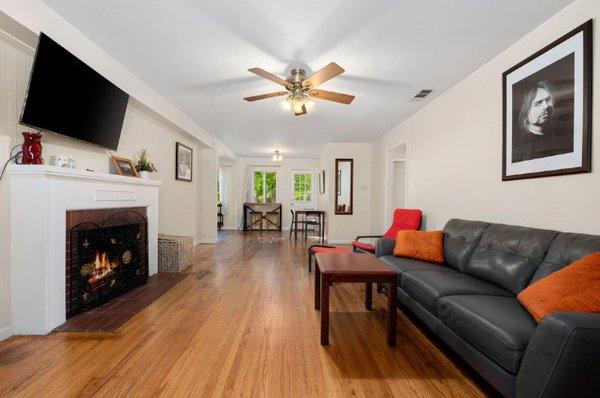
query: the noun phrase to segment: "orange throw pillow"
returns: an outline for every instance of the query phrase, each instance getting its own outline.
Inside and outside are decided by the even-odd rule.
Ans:
[[[538,324],[547,314],[559,311],[590,312],[600,312],[600,251],[588,255],[530,285],[516,297],[531,314]]]
[[[394,256],[406,257],[440,264],[444,264],[443,241],[443,231],[420,231],[404,230],[397,233],[394,250],[393,252]]]

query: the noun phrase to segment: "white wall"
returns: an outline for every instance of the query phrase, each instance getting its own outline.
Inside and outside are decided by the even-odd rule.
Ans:
[[[319,159],[319,170],[325,170],[326,190],[325,195],[318,195],[318,208],[327,212],[327,223],[326,230],[327,238],[330,243],[349,243],[358,235],[370,235],[371,215],[371,187],[372,151],[371,144],[361,143],[330,143],[324,149]],[[335,215],[335,158],[345,158],[354,159],[354,165],[353,180],[354,184],[353,199],[353,215]]]
[[[196,175],[195,181],[199,181],[198,190],[198,201],[191,205],[197,206],[199,214],[196,218],[198,238],[195,243],[215,243],[217,239],[217,164],[218,162],[217,149],[211,148],[207,148],[200,151],[199,157],[200,173]]]
[[[538,50],[591,18],[600,17],[600,3],[596,0],[580,0],[567,7],[395,128],[373,144],[373,181],[385,181],[387,150],[407,142],[408,170],[408,207],[421,208],[427,216],[427,229],[441,229],[448,219],[455,217],[587,233],[600,234],[600,189],[598,167],[600,149],[599,106],[596,100],[593,111],[593,173],[501,182],[502,149],[502,73]],[[372,213],[374,230],[382,230],[385,221],[384,208],[385,191],[382,185],[374,184]],[[594,76],[600,76],[600,52],[596,50],[594,56]],[[596,23],[594,35],[595,44],[600,42],[600,29]],[[595,78],[595,89],[599,79]]]
[[[255,166],[272,167],[276,168],[278,175],[276,195],[278,203],[282,204],[282,224],[283,229],[289,229],[291,221],[291,215],[290,211],[291,201],[291,176],[292,170],[299,169],[308,169],[314,171],[314,176],[313,183],[314,187],[313,192],[318,193],[317,178],[318,159],[301,158],[295,159],[286,158],[284,153],[284,159],[280,162],[274,162],[269,158],[239,157],[232,169],[235,176],[234,189],[230,196],[232,199],[227,219],[232,223],[235,219],[234,228],[238,228],[242,213],[243,204],[245,201],[245,185],[246,171],[248,166]],[[227,223],[226,227],[231,227]]]

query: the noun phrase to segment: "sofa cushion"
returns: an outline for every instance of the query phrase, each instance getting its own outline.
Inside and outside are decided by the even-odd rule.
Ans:
[[[447,265],[457,270],[462,271],[465,266],[468,262],[480,239],[484,231],[490,224],[485,222],[456,219],[452,219],[448,221],[443,230],[444,234],[444,257]]]
[[[518,372],[526,347],[536,327],[536,323],[531,316],[514,297],[485,296],[477,295],[475,296],[448,296],[439,300],[438,316],[441,321],[459,335],[505,369],[514,374]]]
[[[401,257],[397,257],[392,255],[387,255],[379,258],[379,260],[390,266],[400,274],[407,271],[426,270],[442,271],[453,272],[454,270],[448,267],[438,265],[438,264],[431,263],[419,260]]]
[[[582,234],[566,233],[560,233],[552,242],[546,256],[531,279],[530,284],[534,283],[539,280],[564,267],[593,252],[600,252],[600,236]]]
[[[526,287],[542,261],[553,239],[557,236],[558,232],[554,231],[498,224],[492,224],[484,232],[468,263],[462,271],[471,275],[517,294]]]
[[[471,276],[453,270],[450,272],[442,270],[439,271],[431,270],[425,271],[406,271],[400,275],[400,285],[403,290],[431,312],[437,315],[438,300],[443,297],[453,295],[487,295],[512,296],[512,294],[500,288]]]
[[[581,312],[600,313],[600,252],[594,252],[532,284],[522,291],[517,297],[519,301],[533,316],[538,323],[548,314],[560,311]]]
[[[396,241],[393,253],[394,256],[411,258],[424,261],[440,264],[444,264],[443,241],[443,231],[398,231]]]

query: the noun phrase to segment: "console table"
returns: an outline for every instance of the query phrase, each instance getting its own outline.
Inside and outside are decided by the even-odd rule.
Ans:
[[[265,220],[267,231],[270,225],[274,226],[277,231],[281,231],[282,225],[282,207],[281,203],[244,203],[243,208],[243,230],[252,230],[256,223],[260,223],[260,230],[262,230],[262,224]],[[248,215],[251,213],[260,213],[260,220],[249,223],[249,219]],[[277,221],[273,222],[267,215],[271,214],[277,213]]]

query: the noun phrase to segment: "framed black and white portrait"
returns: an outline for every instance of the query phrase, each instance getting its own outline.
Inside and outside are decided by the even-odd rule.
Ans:
[[[176,180],[192,182],[192,174],[193,166],[192,162],[193,156],[193,149],[181,143],[177,142],[176,145]]]
[[[585,172],[591,172],[592,63],[592,21],[590,20],[508,70],[503,75],[503,180],[509,180]]]

